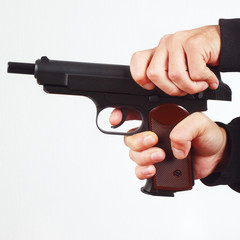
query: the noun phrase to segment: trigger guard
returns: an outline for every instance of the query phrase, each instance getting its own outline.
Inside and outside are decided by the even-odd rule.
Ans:
[[[120,108],[120,109],[122,113],[122,119],[120,123],[116,125],[112,126],[111,127],[111,128],[116,129],[122,125],[126,120],[128,115],[128,109],[126,108]]]

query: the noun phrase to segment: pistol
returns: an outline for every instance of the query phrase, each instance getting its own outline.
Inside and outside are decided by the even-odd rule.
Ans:
[[[174,126],[190,114],[194,112],[207,111],[207,100],[218,100],[231,101],[231,90],[228,85],[224,84],[221,79],[220,73],[216,67],[210,67],[219,79],[219,87],[215,90],[208,89],[202,92],[191,95],[190,94],[180,97],[168,95],[156,87],[152,90],[146,90],[139,86],[133,79],[131,75],[129,66],[80,62],[50,60],[46,57],[42,57],[33,64],[28,63],[8,62],[8,73],[29,74],[33,75],[37,80],[38,84],[42,85],[45,92],[53,94],[60,94],[84,96],[92,99],[96,106],[97,112],[96,123],[100,131],[107,134],[126,135],[131,135],[145,131],[154,131],[158,136],[159,140],[156,146],[162,148],[166,154],[164,161],[155,164],[156,170],[156,174],[152,177],[146,180],[145,185],[140,189],[144,193],[157,196],[166,196],[173,197],[175,192],[189,190],[194,186],[193,166],[194,162],[191,152],[185,159],[181,160],[176,159],[172,153],[169,135]],[[105,109],[110,107],[122,110],[122,119],[120,123],[112,128],[118,129],[127,119],[128,112],[133,109],[138,112],[141,117],[142,121],[140,126],[134,130],[123,132],[109,131],[101,128],[98,123],[99,114]]]

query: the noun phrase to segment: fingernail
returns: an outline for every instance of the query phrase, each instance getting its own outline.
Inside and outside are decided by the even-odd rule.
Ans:
[[[152,175],[153,171],[153,168],[150,166],[148,166],[142,169],[142,173],[145,175]]]
[[[211,83],[210,86],[211,89],[217,89],[218,88],[218,84],[216,83]]]
[[[155,144],[155,140],[154,137],[153,137],[149,135],[145,137],[144,140],[144,145],[146,146],[150,146]]]
[[[185,155],[184,151],[174,148],[171,150],[173,150],[174,156],[178,159],[182,159],[186,156]]]
[[[162,160],[162,154],[158,152],[153,152],[151,155],[151,160],[154,162],[158,162]]]
[[[153,83],[150,82],[142,86],[144,87],[144,88],[148,90],[152,90],[155,86]]]

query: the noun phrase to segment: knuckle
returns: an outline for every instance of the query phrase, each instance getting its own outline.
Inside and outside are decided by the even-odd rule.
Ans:
[[[146,159],[146,155],[145,157],[142,152],[140,153],[135,152],[132,150],[129,151],[129,156],[131,160],[138,164],[138,166],[146,166],[148,162]]]
[[[133,141],[133,136],[125,136],[124,139],[124,143],[128,148],[132,149]]]
[[[130,159],[134,161],[134,156],[132,150],[131,151],[130,149],[129,154]]]
[[[185,81],[184,74],[181,72],[175,70],[174,72],[170,72],[169,74],[169,78],[176,84],[176,88],[172,88],[170,92],[167,94],[172,95],[178,94],[176,95],[178,95],[183,91],[189,94],[194,94],[198,92],[198,89],[197,89],[195,84],[193,83],[187,83],[189,82]]]
[[[212,126],[211,124],[209,125],[209,118],[207,116],[200,112],[195,112],[197,113],[193,113],[191,116],[193,122],[194,121],[198,123],[200,127],[201,124],[201,128],[202,130],[205,129],[206,126],[209,126],[211,125]]]
[[[189,49],[190,50],[195,50],[200,48],[198,47],[202,45],[202,43],[203,39],[199,36],[192,36],[185,40],[185,47]]]
[[[171,35],[170,40],[170,44],[173,45],[177,45],[182,44],[186,37],[185,36],[185,31],[178,31]]]
[[[127,147],[131,149],[129,150],[137,151],[141,150],[143,148],[142,137],[141,133],[139,134],[135,134],[131,136],[125,136],[124,138],[124,142]],[[133,157],[133,154],[132,155]]]
[[[182,79],[182,73],[176,69],[174,70],[169,71],[169,75],[168,73],[170,79],[173,81],[181,81]]]
[[[184,33],[184,31],[179,31],[175,32],[172,36],[172,38],[173,40],[178,42],[183,39]]]
[[[199,112],[196,112],[192,114],[192,117],[197,118],[204,116],[203,114]]]
[[[192,118],[195,119],[201,119],[202,124],[204,125],[204,122],[205,124],[208,120],[208,119],[204,114],[199,112],[196,112],[192,114]]]
[[[157,69],[153,67],[148,67],[147,72],[146,71],[147,76],[150,80],[155,81],[159,79],[160,77],[160,75],[158,69]]]
[[[185,90],[188,94],[192,94],[191,95],[199,92],[199,90],[193,86],[189,86],[188,87],[187,86]]]
[[[135,82],[140,83],[142,83],[140,82],[144,79],[144,75],[139,72],[135,71],[137,72],[132,72],[133,80],[134,78]]]
[[[136,52],[132,55],[130,63],[130,68],[131,74],[134,80],[138,83],[140,83],[145,79],[146,75],[145,71],[144,71],[142,66],[143,64],[143,62],[147,62],[146,57],[144,55],[143,51],[140,51]]]
[[[169,134],[171,135],[169,136],[172,142],[179,142],[181,139],[181,133],[180,135],[178,131],[173,131]]]
[[[151,155],[151,153],[149,152],[144,152],[146,153],[141,153],[141,156],[139,156],[138,161],[138,165],[141,166],[146,166],[152,164]]]
[[[181,90],[179,90],[179,89],[175,87],[172,87],[167,89],[166,88],[165,93],[166,93],[171,96],[178,96],[180,94]]]
[[[171,39],[172,34],[167,34],[165,35],[161,38],[159,42],[158,47],[161,45],[166,43],[169,39],[170,37]]]
[[[203,72],[201,71],[193,71],[195,72],[190,72],[190,76],[192,80],[198,81],[202,80],[204,76],[203,77]]]
[[[171,89],[165,92],[167,93],[167,94],[171,96],[177,96],[179,91],[175,89]]]
[[[135,57],[134,57],[135,59],[132,58],[130,65],[131,74],[133,78],[136,82],[139,82],[145,77],[143,72],[138,70],[138,64],[139,58]]]
[[[135,174],[138,179],[142,180],[146,179],[145,178],[141,172],[139,168],[139,166],[136,166],[135,170]]]
[[[142,52],[140,51],[135,52],[133,53],[131,58],[131,62],[137,61],[138,59],[142,57]]]

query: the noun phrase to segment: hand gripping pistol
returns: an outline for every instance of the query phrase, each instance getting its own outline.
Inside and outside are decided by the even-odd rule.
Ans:
[[[175,192],[193,189],[192,188],[194,184],[193,167],[193,157],[190,153],[186,159],[180,160],[176,159],[172,153],[169,135],[174,126],[190,114],[194,112],[207,111],[207,100],[220,100],[231,101],[231,89],[221,81],[220,72],[215,68],[211,67],[211,70],[215,73],[219,80],[219,87],[215,90],[208,89],[200,93],[192,95],[186,95],[181,97],[169,96],[159,89],[146,90],[139,86],[132,78],[129,66],[91,63],[49,60],[47,57],[43,57],[33,64],[10,62],[8,64],[8,73],[29,74],[33,75],[37,80],[38,84],[42,85],[45,92],[53,94],[60,94],[85,96],[93,100],[97,109],[97,120],[101,111],[109,107],[118,108],[122,110],[122,121],[113,128],[118,128],[127,120],[128,110],[133,109],[140,113],[142,123],[138,128],[131,131],[123,132],[117,132],[107,131],[98,126],[101,131],[108,134],[130,135],[149,130],[155,132],[158,136],[159,140],[156,146],[162,148],[166,153],[166,157],[164,161],[155,164],[156,170],[156,174],[151,178],[147,179],[146,184],[140,189],[147,194],[161,196],[174,196]]]

